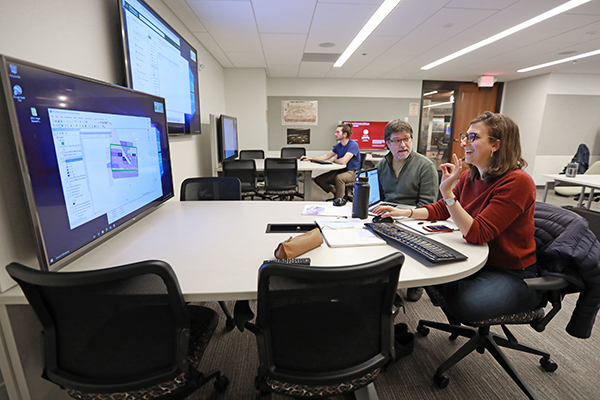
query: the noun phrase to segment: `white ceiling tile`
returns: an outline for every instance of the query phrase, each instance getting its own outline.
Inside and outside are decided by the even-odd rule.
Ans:
[[[370,79],[419,79],[472,81],[482,74],[494,73],[501,82],[558,71],[562,73],[600,73],[600,63],[597,57],[523,74],[515,73],[516,69],[558,59],[561,51],[575,51],[579,54],[600,48],[600,0],[594,0],[561,15],[427,71],[419,70],[422,66],[493,35],[561,4],[567,0],[403,0],[390,15],[374,32],[342,68],[332,68],[333,62],[302,62],[304,53],[340,54],[384,0],[162,0],[215,58],[223,67],[242,67],[265,68],[268,77],[346,77]],[[334,43],[333,47],[319,47],[324,42]]]
[[[216,1],[188,0],[188,4],[224,52],[262,51],[252,7],[250,1]]]
[[[208,32],[205,26],[201,23],[185,0],[162,0],[191,32]]]
[[[223,67],[228,68],[234,66],[231,62],[227,57],[213,37],[208,33],[198,32],[193,33],[203,45]]]
[[[259,32],[262,33],[308,33],[313,15],[316,5],[316,0],[285,0],[285,6],[281,7],[275,6],[272,0],[252,0],[252,6],[255,14]]]
[[[298,74],[298,78],[324,78],[331,69],[333,68],[332,65],[326,63],[312,62],[301,62],[300,67]]]
[[[341,53],[348,46],[354,37],[377,9],[376,5],[318,3],[316,8],[314,17],[310,29],[305,52],[322,52],[323,48],[318,45],[325,42],[335,43],[336,47],[328,48],[326,52]]]
[[[239,68],[262,68],[266,67],[264,56],[262,52],[228,52],[227,55],[229,59],[232,63],[234,67]]]

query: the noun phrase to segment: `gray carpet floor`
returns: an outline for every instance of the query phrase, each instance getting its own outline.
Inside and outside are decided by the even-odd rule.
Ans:
[[[374,382],[380,400],[411,399],[435,399],[452,400],[475,399],[520,399],[526,397],[488,352],[481,354],[474,352],[448,371],[450,383],[446,389],[438,389],[431,379],[437,367],[467,340],[463,337],[450,342],[446,333],[432,329],[427,337],[416,335],[414,353],[396,362]],[[546,372],[539,366],[539,357],[506,349],[507,356],[540,399],[568,399],[587,400],[600,398],[600,381],[597,377],[600,370],[600,330],[597,326],[590,339],[583,340],[572,337],[564,331],[578,296],[574,294],[565,297],[562,309],[542,334],[527,326],[515,326],[510,329],[520,342],[548,351],[559,367],[555,372]],[[202,361],[201,368],[205,370],[219,368],[232,381],[226,391],[219,395],[209,383],[189,399],[261,399],[253,386],[258,360],[255,337],[251,332],[225,331],[223,317]],[[406,314],[400,313],[396,322],[406,322],[413,333],[419,319],[425,319],[445,322],[444,316],[424,294],[420,301],[406,304]],[[271,394],[270,400],[290,398]],[[219,310],[214,302],[205,304]],[[500,333],[500,329],[494,326],[493,331]]]

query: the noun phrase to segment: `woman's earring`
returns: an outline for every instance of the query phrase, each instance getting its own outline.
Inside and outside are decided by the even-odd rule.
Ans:
[[[491,150],[491,157],[492,159],[494,155],[494,151],[492,150]]]

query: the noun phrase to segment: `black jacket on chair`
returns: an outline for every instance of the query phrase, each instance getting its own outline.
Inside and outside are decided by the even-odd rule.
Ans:
[[[551,275],[563,278],[572,284],[568,292],[581,291],[578,300],[566,330],[570,335],[580,338],[589,338],[600,306],[600,244],[594,235],[588,228],[587,220],[568,210],[537,201],[535,215],[537,254],[538,262],[542,271],[542,275]]]

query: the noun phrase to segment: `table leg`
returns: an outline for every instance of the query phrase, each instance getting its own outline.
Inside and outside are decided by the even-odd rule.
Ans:
[[[590,192],[587,204],[587,208],[588,210],[591,209],[591,204],[594,198],[594,191],[595,191],[594,187],[591,187],[591,192]]]
[[[585,196],[585,191],[586,187],[584,186],[582,186],[581,192],[579,198],[578,204],[577,207],[581,208],[583,203],[583,200]]]
[[[311,201],[312,199],[312,181],[311,172],[310,170],[308,171],[302,171],[304,183],[303,189],[304,199],[306,201]]]
[[[551,182],[547,181],[545,185],[544,193],[542,202],[546,202],[547,195],[548,191],[549,183]]]

